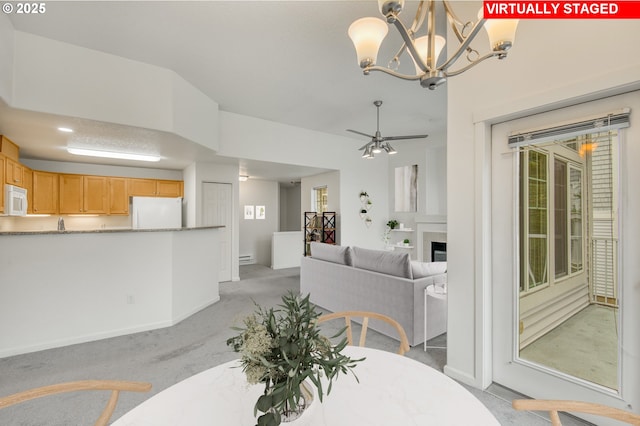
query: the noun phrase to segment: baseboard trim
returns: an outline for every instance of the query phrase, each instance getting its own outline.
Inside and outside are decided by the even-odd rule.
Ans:
[[[451,367],[449,365],[445,365],[444,370],[445,374],[453,379],[463,383],[470,386],[481,389],[481,387],[478,383],[477,378],[466,373]]]

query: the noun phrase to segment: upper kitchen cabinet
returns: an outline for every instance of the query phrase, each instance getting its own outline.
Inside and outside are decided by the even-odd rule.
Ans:
[[[29,168],[25,166],[23,172],[24,183],[24,187],[27,191],[27,213],[32,215],[33,211],[33,171]]]
[[[146,179],[136,179],[134,178],[129,180],[129,196],[143,196],[166,197],[183,197],[183,181]]]
[[[108,177],[109,185],[109,214],[116,215],[129,215],[129,194],[128,187],[129,179],[116,177]]]
[[[9,139],[6,136],[0,135],[0,152],[8,158],[12,159],[19,162],[19,147]]]
[[[22,164],[7,157],[5,161],[5,183],[16,186],[25,188],[24,174],[25,168]]]
[[[108,178],[100,176],[90,176],[66,174],[59,174],[59,197],[60,201],[59,210],[60,214],[108,214]]]
[[[0,185],[2,187],[0,191],[0,212],[4,213],[4,202],[5,192],[4,185]],[[5,167],[5,158],[4,156],[0,154],[0,176],[4,176],[6,174],[4,173]]]
[[[32,171],[32,212],[35,214],[58,214],[58,197],[59,181],[58,174],[56,173],[37,171]]]

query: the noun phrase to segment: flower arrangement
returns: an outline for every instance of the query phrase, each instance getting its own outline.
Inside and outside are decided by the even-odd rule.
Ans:
[[[398,221],[393,219],[387,222],[387,226],[391,229],[393,230],[394,229],[398,226]]]
[[[252,384],[265,383],[264,393],[258,399],[254,408],[254,416],[259,411],[263,413],[257,420],[257,426],[276,426],[291,413],[301,412],[306,404],[304,394],[300,387],[307,378],[316,388],[319,400],[323,400],[323,386],[320,377],[325,376],[329,381],[327,395],[339,373],[353,373],[353,369],[361,359],[354,360],[340,353],[347,343],[345,337],[334,347],[326,336],[320,334],[316,321],[320,315],[309,301],[309,295],[302,298],[290,292],[281,298],[283,303],[278,309],[265,309],[258,306],[256,312],[244,319],[245,328],[234,328],[239,334],[227,340],[227,344],[242,355],[240,361],[248,382]],[[343,333],[342,329],[333,339]]]

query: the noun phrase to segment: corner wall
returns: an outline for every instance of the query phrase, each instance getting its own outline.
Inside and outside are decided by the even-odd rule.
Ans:
[[[271,250],[273,233],[278,231],[280,215],[279,189],[278,182],[261,180],[249,180],[239,183],[239,207],[238,211],[239,231],[239,255],[252,255],[257,264],[271,267]],[[258,212],[254,211],[254,219],[244,219],[244,205],[253,206],[255,211],[257,206],[265,206],[265,219],[258,219]]]
[[[639,83],[640,57],[631,53],[640,42],[640,33],[637,21],[613,20],[556,21],[520,20],[514,46],[505,60],[489,60],[447,82],[448,91],[447,178],[449,314],[448,345],[446,373],[475,387],[486,387],[492,380],[491,335],[492,331],[491,306],[491,168],[487,147],[490,153],[490,126],[493,120],[503,120],[578,103],[622,91]],[[474,19],[480,2],[456,2],[455,9],[462,19]],[[637,333],[636,321],[625,325]],[[488,43],[483,32],[476,43]],[[636,271],[630,282],[638,282],[639,278]],[[456,39],[449,30],[448,41]],[[605,66],[591,66],[594,62]]]

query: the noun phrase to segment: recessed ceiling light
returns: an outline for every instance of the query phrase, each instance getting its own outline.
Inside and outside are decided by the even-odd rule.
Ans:
[[[67,147],[67,151],[71,154],[78,155],[107,158],[111,158],[131,160],[155,162],[159,161],[161,157],[157,155],[142,154],[97,150],[79,148],[75,148]]]
[[[73,129],[65,127],[58,127],[58,130],[62,132],[71,133],[73,133]]]

